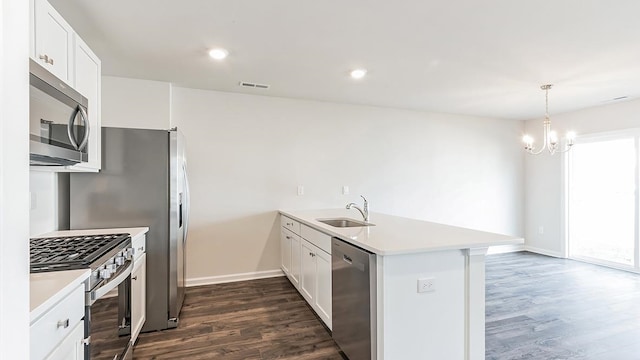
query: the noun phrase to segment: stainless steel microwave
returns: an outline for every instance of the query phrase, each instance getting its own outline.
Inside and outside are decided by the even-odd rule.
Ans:
[[[34,61],[30,59],[30,113],[29,117],[30,129],[30,164],[49,166],[72,165],[88,161],[88,146],[90,127],[88,120],[88,100],[78,92],[56,77]]]

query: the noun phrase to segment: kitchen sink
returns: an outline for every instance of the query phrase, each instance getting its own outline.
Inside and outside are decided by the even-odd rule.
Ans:
[[[331,226],[340,228],[351,227],[355,227],[374,226],[374,224],[361,221],[347,218],[328,218],[326,219],[315,219],[318,221]]]

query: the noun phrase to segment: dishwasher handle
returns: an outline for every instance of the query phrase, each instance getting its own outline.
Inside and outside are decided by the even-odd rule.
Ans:
[[[341,254],[342,256],[342,262],[347,264],[349,265],[344,265],[345,268],[350,268],[363,272],[367,271],[367,267],[364,262],[358,261],[358,259],[354,260],[353,260],[352,256],[347,255],[345,254]],[[340,257],[337,258],[340,259]]]

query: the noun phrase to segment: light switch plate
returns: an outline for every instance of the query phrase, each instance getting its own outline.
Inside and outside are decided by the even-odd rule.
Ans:
[[[304,195],[304,186],[302,185],[298,185],[297,190],[297,195],[300,196]]]
[[[342,189],[342,194],[345,195],[349,195],[350,192],[349,187],[350,186],[343,186]]]
[[[435,290],[435,278],[420,278],[422,279],[418,279],[417,287],[418,286],[417,292],[419,293],[430,292],[434,292]]]

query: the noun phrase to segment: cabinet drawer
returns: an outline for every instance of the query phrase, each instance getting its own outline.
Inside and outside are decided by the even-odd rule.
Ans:
[[[75,327],[80,322],[84,316],[84,284],[81,284],[66,297],[54,306],[39,319],[31,325],[30,330],[30,358],[39,360],[45,358]]]
[[[142,234],[132,239],[132,247],[134,250],[134,261],[138,259],[140,256],[146,252],[146,234]]]
[[[283,215],[281,217],[281,226],[289,230],[296,234],[300,234],[300,223]]]
[[[331,236],[323,233],[305,225],[300,225],[300,236],[324,251],[329,254],[331,254]]]

